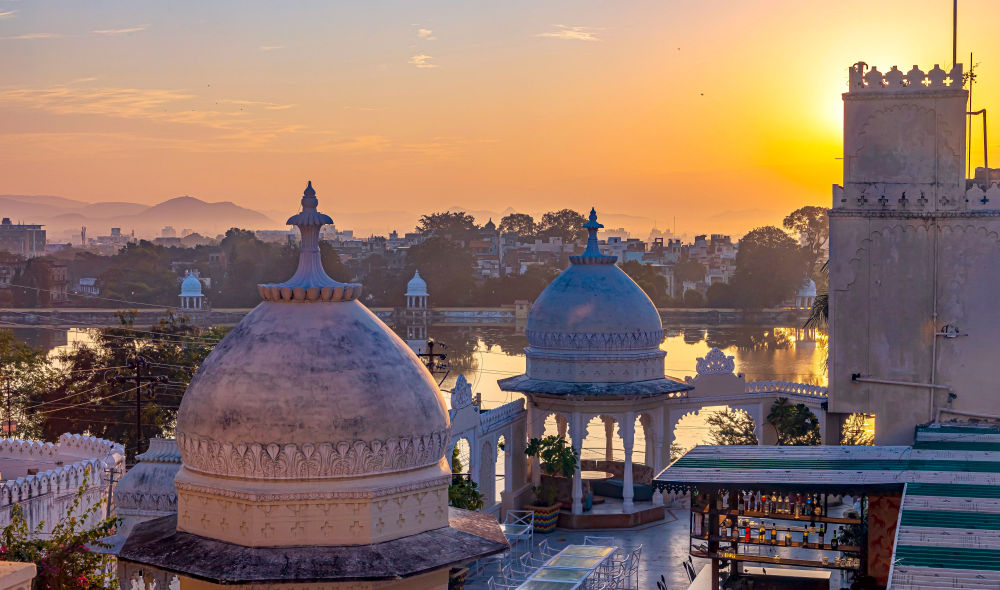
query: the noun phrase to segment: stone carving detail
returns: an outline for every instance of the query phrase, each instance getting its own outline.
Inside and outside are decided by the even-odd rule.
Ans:
[[[444,430],[414,437],[403,437],[384,440],[361,441],[297,445],[293,443],[240,443],[222,442],[190,434],[178,433],[177,440],[185,466],[194,470],[217,475],[262,479],[332,478],[391,472],[435,464],[443,457],[449,440],[449,432]]]
[[[717,347],[711,349],[705,357],[697,359],[696,368],[698,375],[733,374],[735,370],[734,356],[727,356]]]
[[[454,387],[451,392],[451,408],[455,410],[472,405],[472,397],[471,386],[466,379],[463,374],[459,374]]]
[[[526,334],[531,346],[546,348],[555,348],[577,350],[628,350],[654,348],[658,348],[663,339],[663,331],[624,333],[586,333],[544,332],[528,330]]]

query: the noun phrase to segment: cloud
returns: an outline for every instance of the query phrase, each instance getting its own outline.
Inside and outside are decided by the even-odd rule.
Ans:
[[[420,69],[435,68],[439,66],[437,64],[429,63],[429,60],[435,59],[433,57],[425,54],[419,54],[411,57],[408,62]]]
[[[429,40],[436,40],[436,35],[435,37],[432,30],[423,28],[419,28],[417,32],[417,36],[422,39]]]
[[[570,26],[557,24],[554,31],[536,34],[535,37],[545,37],[568,40],[591,41],[602,41],[593,33],[603,29],[599,28],[582,26]]]
[[[0,19],[4,19],[13,18],[15,13],[16,13],[16,10],[9,10],[11,11],[0,12]]]
[[[108,29],[92,30],[91,32],[95,34],[106,35],[116,35],[132,33],[146,30],[150,26],[147,24],[139,25],[132,27],[117,29]]]
[[[228,104],[251,105],[263,106],[263,107],[269,110],[285,110],[297,107],[297,104],[284,104],[262,101],[249,100],[231,99],[221,99],[216,102]]]
[[[61,36],[59,34],[51,33],[29,33],[20,35],[12,36],[0,37],[0,39],[7,40],[28,40],[41,39],[56,38]]]
[[[262,51],[272,51],[279,50],[284,48],[284,46],[278,45],[261,45],[263,46],[259,46],[259,50]]]

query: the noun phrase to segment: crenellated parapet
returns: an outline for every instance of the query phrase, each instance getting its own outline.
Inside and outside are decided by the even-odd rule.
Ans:
[[[937,64],[930,70],[925,72],[915,65],[905,73],[893,65],[887,72],[881,73],[876,66],[870,68],[863,62],[859,62],[848,69],[849,79],[849,93],[910,92],[919,92],[949,90],[957,90],[962,88],[963,74],[963,64],[959,63],[953,66],[950,71],[945,71]]]
[[[20,504],[32,530],[42,521],[50,527],[62,516],[80,486],[86,484],[87,490],[81,511],[103,499],[105,489],[105,468],[121,469],[124,465],[124,448],[119,444],[92,436],[63,434],[57,444],[15,439],[0,440],[0,463],[6,458],[37,461],[39,466],[54,466],[37,473],[0,482],[0,527],[9,523],[11,505]]]

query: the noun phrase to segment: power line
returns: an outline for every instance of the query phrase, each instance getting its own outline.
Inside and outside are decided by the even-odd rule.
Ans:
[[[101,328],[96,328],[90,323],[76,320],[62,319],[63,321],[77,325],[84,326],[90,329],[100,329],[119,330],[137,333],[148,334],[161,338],[184,338],[203,341],[219,342],[222,339],[208,338],[201,336],[191,336],[146,330],[142,330],[123,326],[108,326]],[[9,309],[2,309],[0,313],[11,313],[34,317],[36,314]]]
[[[64,292],[12,283],[8,283],[10,286],[42,292],[62,294],[70,296],[78,297],[82,299],[89,299],[107,301],[126,304],[134,306],[141,306],[167,310],[189,311],[175,306],[151,304],[98,296],[96,295],[82,294],[74,292]]]

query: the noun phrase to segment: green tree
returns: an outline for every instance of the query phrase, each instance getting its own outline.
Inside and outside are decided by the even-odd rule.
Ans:
[[[16,434],[23,437],[35,437],[39,434],[25,418],[25,408],[29,403],[32,392],[46,387],[54,372],[45,350],[31,346],[19,341],[12,330],[4,329],[0,331],[0,419],[8,421],[8,406],[11,420],[17,424]]]
[[[406,257],[406,270],[403,276],[398,279],[404,285],[413,275],[415,270],[419,270],[427,284],[434,305],[447,307],[469,304],[476,280],[474,256],[467,248],[449,238],[434,236],[408,249]]]
[[[667,278],[662,274],[651,264],[643,264],[637,261],[629,261],[621,264],[621,269],[634,281],[639,285],[656,305],[661,306],[666,305],[669,300],[669,295],[667,292]]]
[[[705,266],[696,260],[690,259],[686,259],[678,262],[674,265],[674,276],[675,280],[679,285],[686,281],[695,283],[704,282],[707,270]]]
[[[821,440],[818,419],[804,404],[800,403],[794,405],[790,404],[788,398],[776,398],[767,417],[767,421],[776,431],[778,445],[794,446],[817,445],[821,444]]]
[[[794,239],[777,227],[765,226],[751,231],[740,240],[736,261],[736,272],[732,282],[741,306],[754,309],[773,307],[795,295],[806,275],[806,259]]]
[[[713,445],[758,445],[758,439],[755,433],[755,425],[753,420],[746,411],[734,410],[728,408],[722,411],[713,412],[705,421],[709,427],[709,438]]]
[[[694,289],[689,289],[683,292],[682,302],[685,307],[696,308],[704,307],[705,303],[705,299],[700,292]]]
[[[709,307],[718,308],[727,308],[736,306],[736,295],[732,286],[726,283],[713,283],[707,287],[706,294],[706,300]]]
[[[823,250],[829,239],[829,220],[826,207],[810,206],[798,208],[783,219],[783,228],[796,233],[807,261],[810,274],[812,273],[823,254]]]
[[[121,327],[97,330],[93,344],[80,345],[55,357],[65,367],[50,380],[51,386],[31,392],[26,414],[43,438],[53,441],[64,432],[88,432],[95,436],[124,443],[129,460],[134,458],[137,442],[135,438],[135,385],[119,384],[108,381],[111,374],[130,375],[129,362],[139,354],[150,362],[149,374],[167,377],[167,383],[144,387],[144,391],[156,393],[144,399],[142,418],[144,438],[160,436],[172,430],[183,393],[195,371],[228,329],[222,328],[202,329],[190,323],[187,317],[169,314],[156,325],[140,331],[134,328],[135,311],[120,313]]]
[[[449,212],[437,212],[421,216],[416,228],[417,232],[426,235],[440,237],[458,241],[467,242],[477,228],[473,216],[464,212]]]
[[[527,241],[534,238],[536,231],[536,225],[533,217],[527,214],[517,213],[512,213],[502,218],[499,227],[500,234],[512,233],[517,235],[523,241]]]
[[[587,239],[587,231],[582,227],[587,221],[583,215],[570,209],[562,209],[562,210],[545,213],[537,226],[537,235],[545,239],[556,237],[561,238],[564,243],[570,243]]]
[[[40,523],[36,529],[30,529],[19,504],[14,504],[11,511],[11,521],[0,533],[0,560],[34,563],[38,571],[32,587],[39,590],[118,589],[114,555],[94,551],[90,548],[105,548],[109,547],[103,540],[114,533],[119,520],[116,516],[104,519],[89,528],[84,524],[94,519],[105,504],[99,502],[84,511],[80,508],[88,487],[87,480],[91,477],[100,477],[88,468],[84,478],[66,512],[52,529],[51,534],[44,534],[44,523]]]
[[[143,240],[137,243],[129,243],[114,256],[110,265],[100,276],[102,286],[102,297],[150,304],[165,305],[176,305],[177,295],[177,275],[170,269],[168,252],[164,248]]]
[[[560,272],[559,268],[553,265],[541,264],[529,265],[522,275],[507,275],[496,278],[486,279],[478,290],[476,297],[476,303],[483,305],[498,305],[509,304],[517,300],[534,301],[544,289]]]
[[[874,444],[874,431],[870,423],[874,420],[874,415],[861,413],[853,413],[848,416],[843,425],[841,433],[841,444],[852,446],[869,446]]]

